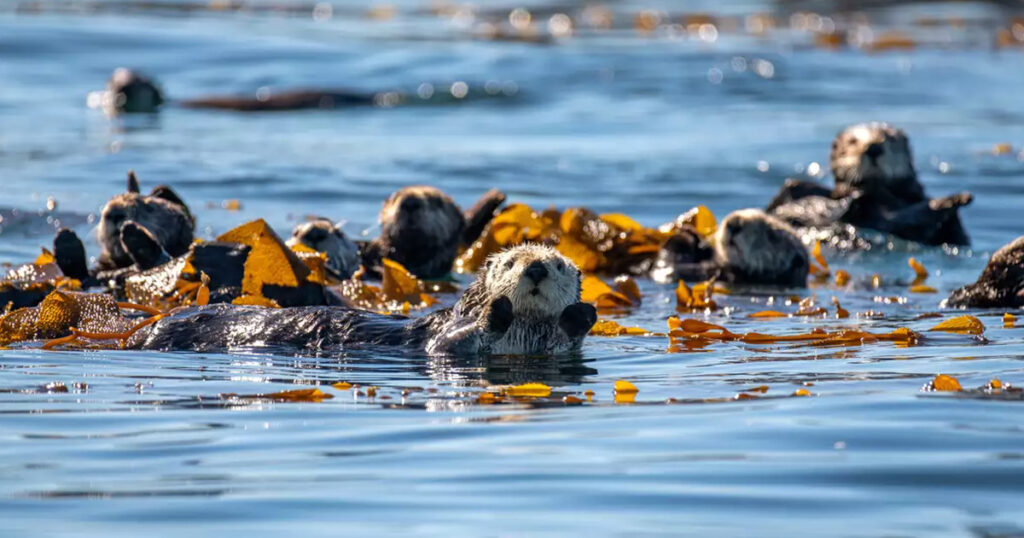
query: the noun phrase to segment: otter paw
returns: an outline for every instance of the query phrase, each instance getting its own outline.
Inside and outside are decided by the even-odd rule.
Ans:
[[[508,331],[514,319],[513,308],[511,300],[506,296],[501,296],[491,302],[487,317],[487,323],[486,327],[489,332],[497,334],[503,334]]]
[[[585,303],[576,303],[566,307],[562,312],[559,319],[559,326],[569,337],[574,338],[582,337],[586,335],[597,321],[597,315],[596,308],[592,305]]]
[[[159,242],[149,230],[133,221],[129,220],[123,223],[120,228],[120,239],[122,246],[140,270],[146,270],[171,260],[169,256],[163,249]]]
[[[53,241],[53,252],[57,265],[65,276],[76,279],[83,280],[89,277],[87,261],[84,245],[75,232],[67,228],[61,228],[57,233]]]

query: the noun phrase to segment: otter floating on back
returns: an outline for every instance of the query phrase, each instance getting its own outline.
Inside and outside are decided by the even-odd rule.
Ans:
[[[487,87],[483,93],[477,92],[464,83],[455,83],[450,92],[434,91],[433,85],[425,84],[416,93],[405,93],[394,91],[368,92],[340,88],[320,89],[314,88],[277,91],[263,88],[251,96],[239,95],[213,96],[182,100],[175,103],[184,108],[224,110],[239,112],[274,112],[318,109],[323,110],[366,106],[387,107],[419,103],[440,104],[453,103],[476,97],[489,97],[510,96],[517,92],[503,87],[495,91]],[[101,108],[111,115],[126,113],[157,113],[160,108],[168,103],[158,85],[149,77],[131,69],[122,67],[115,70],[108,82],[106,91],[90,93],[88,102],[91,107]]]
[[[966,192],[937,199],[928,199],[914,169],[908,139],[903,131],[884,123],[868,123],[846,127],[833,141],[830,159],[835,182],[834,188],[830,190],[814,182],[788,180],[765,211],[799,228],[828,229],[843,224],[880,231],[908,240],[930,245],[969,245],[969,239],[959,219],[958,209],[971,203],[973,197]]]
[[[246,347],[268,347],[310,352],[326,351],[364,345],[395,346],[424,351],[431,355],[504,354],[560,354],[577,350],[597,319],[594,306],[580,302],[580,272],[569,260],[552,248],[538,245],[521,245],[491,256],[481,273],[455,305],[416,319],[384,315],[343,307],[305,307],[272,309],[221,304],[191,309],[163,319],[134,337],[132,347],[142,349],[207,351]]]
[[[745,209],[732,212],[722,220],[708,243],[690,227],[683,227],[661,247],[651,276],[662,283],[677,280],[704,280],[716,278],[739,285],[805,286],[809,272],[809,254],[795,231],[784,222],[758,209]]]

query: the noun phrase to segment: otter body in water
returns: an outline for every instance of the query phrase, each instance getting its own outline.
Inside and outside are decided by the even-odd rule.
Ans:
[[[1001,248],[994,253],[976,282],[955,290],[945,302],[946,306],[955,307],[986,308],[1024,308],[1024,235]]]
[[[936,199],[928,199],[914,169],[908,139],[903,131],[883,123],[857,124],[845,129],[833,140],[830,159],[835,182],[834,188],[830,190],[813,182],[788,180],[765,210],[794,226],[802,228],[825,229],[844,224],[880,231],[908,240],[930,245],[966,245],[970,242],[959,218],[958,209],[971,203],[973,197],[967,192]]]
[[[576,350],[596,320],[595,307],[580,302],[580,272],[570,261],[552,248],[535,245],[523,245],[492,255],[479,276],[454,306],[440,310],[418,319],[384,315],[342,307],[307,307],[276,309],[217,305],[188,310],[161,320],[135,338],[133,347],[144,349],[206,351],[255,346],[283,347],[304,351],[320,351],[360,345],[400,346],[433,354],[556,354]]]
[[[436,104],[453,103],[475,96],[493,97],[512,94],[503,88],[496,91],[474,92],[464,83],[456,83],[449,92],[439,91],[435,92],[432,85],[426,84],[414,94],[394,91],[369,92],[337,88],[313,88],[278,91],[262,88],[252,96],[238,95],[214,96],[189,99],[176,102],[181,107],[195,109],[211,109],[244,112],[264,112],[346,108],[366,106],[391,107],[419,102]],[[163,106],[169,104],[157,84],[150,78],[136,71],[123,67],[115,70],[108,82],[106,91],[90,93],[89,105],[103,109],[112,115],[123,113],[156,113]]]
[[[796,232],[786,223],[756,208],[733,211],[723,219],[708,243],[693,228],[684,227],[661,246],[652,274],[653,279],[663,282],[682,280],[704,280],[716,278],[739,285],[805,286],[809,271],[809,254]]]

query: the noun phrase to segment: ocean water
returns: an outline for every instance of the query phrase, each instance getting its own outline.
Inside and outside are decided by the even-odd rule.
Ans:
[[[992,251],[1024,232],[1024,113],[1020,101],[1024,56],[1020,46],[997,47],[998,36],[1024,32],[1013,6],[979,3],[889,5],[850,16],[840,4],[814,4],[818,19],[798,13],[798,3],[611,3],[603,9],[572,1],[461,5],[406,1],[369,7],[362,3],[74,2],[5,0],[0,12],[0,262],[29,262],[63,224],[90,238],[98,211],[134,168],[145,188],[169,183],[191,204],[204,238],[261,216],[283,234],[308,214],[345,221],[348,234],[373,236],[379,203],[400,185],[438,185],[467,206],[492,186],[534,207],[583,205],[657,225],[700,203],[717,213],[765,205],[786,177],[814,177],[826,183],[830,140],[845,124],[884,119],[908,130],[921,180],[932,196],[970,190],[976,201],[961,214],[973,242],[969,249],[929,249],[901,243],[860,253],[825,252],[832,266],[850,271],[853,287],[820,286],[799,293],[827,305],[834,295],[854,316],[844,320],[796,317],[757,322],[749,313],[782,306],[786,294],[740,293],[717,298],[724,308],[706,318],[734,330],[785,334],[814,328],[929,329],[947,292],[975,279]],[[1024,386],[1024,332],[1002,326],[1002,311],[974,312],[988,328],[982,337],[930,333],[915,347],[880,343],[838,348],[722,343],[687,352],[670,352],[667,337],[590,337],[576,358],[441,360],[383,350],[310,358],[255,352],[214,354],[0,350],[0,535],[56,536],[387,535],[430,535],[1023,536],[1024,525],[1024,402],[920,392],[937,373],[955,375],[966,389],[997,379]],[[184,109],[173,100],[304,86],[417,93],[427,84],[438,99],[397,107],[253,114]],[[159,115],[110,118],[85,101],[122,64],[156,77],[172,101]],[[843,28],[859,20],[878,43],[909,36],[917,46],[884,50],[817,47],[811,29]],[[644,303],[617,321],[661,332],[674,309],[674,288],[641,280]],[[495,405],[475,403],[488,387],[526,382],[551,385],[552,398]],[[496,29],[515,38],[509,13],[544,37],[569,14],[575,35],[555,39],[483,39]],[[316,386],[333,399],[287,403],[245,396]],[[927,265],[936,294],[908,293],[910,255]],[[620,378],[638,386],[635,404],[615,403],[612,386]],[[474,90],[467,99],[441,98],[459,81]],[[767,384],[757,399],[735,399],[738,392]],[[635,30],[653,17],[661,19],[651,33]],[[363,387],[343,391],[328,386],[340,380]],[[241,202],[238,212],[220,209],[227,199]],[[585,400],[580,406],[562,403],[565,394]]]

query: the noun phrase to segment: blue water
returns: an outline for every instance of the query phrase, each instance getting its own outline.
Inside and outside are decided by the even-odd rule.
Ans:
[[[700,203],[717,213],[765,204],[786,177],[802,177],[813,162],[826,169],[830,139],[845,124],[881,119],[908,130],[922,182],[933,196],[970,189],[977,200],[961,213],[974,245],[956,252],[900,245],[859,254],[826,253],[833,267],[847,269],[858,284],[848,291],[826,286],[806,291],[825,305],[836,295],[854,318],[753,321],[748,314],[769,307],[764,295],[721,296],[725,308],[709,318],[734,330],[779,333],[854,326],[879,332],[905,326],[924,331],[937,321],[914,316],[938,310],[941,297],[977,276],[990,252],[1024,232],[1019,209],[1024,203],[1024,114],[1020,101],[1024,56],[1020,47],[994,48],[995,33],[1019,13],[985,4],[914,4],[867,12],[876,33],[895,28],[920,40],[918,48],[876,53],[816,48],[808,33],[787,28],[790,13],[770,3],[613,3],[615,30],[578,29],[577,36],[547,44],[475,39],[476,24],[504,22],[514,4],[491,2],[476,6],[474,20],[432,15],[427,2],[397,2],[390,20],[369,20],[359,2],[333,2],[333,17],[317,22],[306,4],[292,11],[183,9],[98,2],[7,2],[0,10],[0,262],[24,263],[49,243],[57,220],[88,236],[104,200],[123,189],[125,171],[135,169],[144,186],[172,184],[197,213],[201,237],[212,237],[251,218],[264,217],[282,234],[310,213],[345,221],[349,234],[374,236],[378,205],[393,189],[418,182],[439,185],[466,206],[491,186],[535,207],[583,205],[657,225]],[[441,360],[374,352],[313,359],[256,354],[0,351],[0,535],[58,536],[381,535],[438,534],[461,535],[1024,536],[1024,403],[921,393],[920,388],[939,372],[954,375],[969,389],[997,378],[1024,386],[1022,328],[1002,328],[1001,311],[977,313],[988,328],[983,337],[933,336],[908,349],[884,343],[840,349],[719,343],[694,353],[669,353],[662,337],[589,338],[578,361]],[[139,68],[158,78],[171,99],[308,86],[415,92],[424,81],[441,91],[454,82],[515,88],[515,95],[446,105],[249,115],[168,107],[157,116],[109,118],[85,102],[120,64]],[[634,13],[653,6],[679,20],[685,13],[710,12],[741,22],[709,43],[666,28],[647,36],[630,29]],[[643,281],[644,304],[619,322],[662,332],[675,303],[672,288]],[[551,400],[489,407],[474,404],[486,387],[528,381],[552,385]],[[316,385],[335,398],[318,403],[281,403],[220,395],[266,393]],[[926,263],[938,294],[908,294],[911,254]],[[582,4],[528,2],[541,33],[555,10],[581,17]],[[743,31],[743,16],[772,12],[782,27],[762,37]],[[640,388],[634,405],[615,405],[611,385],[626,378]],[[341,380],[379,388],[375,399],[325,386]],[[732,401],[739,390],[769,385],[763,399]],[[593,402],[564,406],[562,396],[594,391]],[[924,25],[925,17],[958,18],[967,24]],[[229,198],[241,201],[240,212],[218,209]],[[865,284],[876,272],[885,284],[879,291]],[[993,155],[996,144],[1011,144],[1009,154]],[[907,299],[894,305],[875,299],[892,295]],[[785,397],[802,387],[813,397]],[[66,394],[45,386],[65,382]]]

